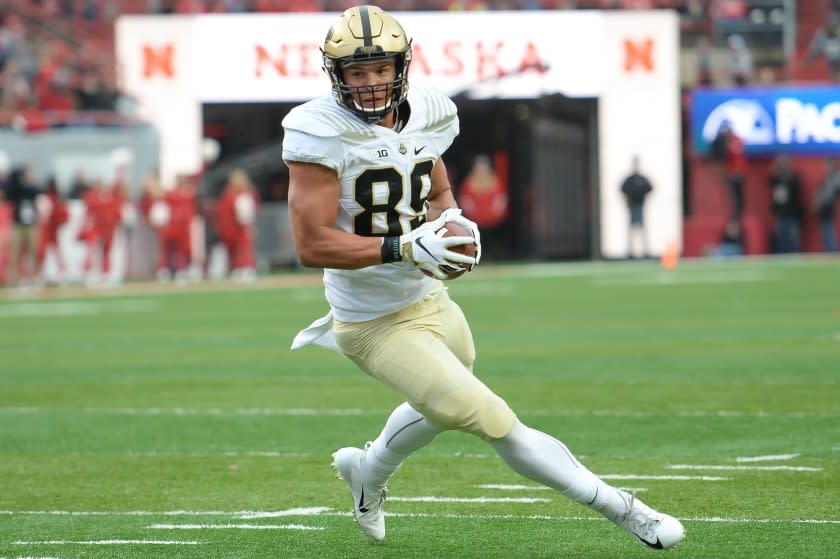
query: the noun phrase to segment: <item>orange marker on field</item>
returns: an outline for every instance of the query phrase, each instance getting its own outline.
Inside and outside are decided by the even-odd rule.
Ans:
[[[666,244],[666,246],[661,255],[661,264],[664,269],[668,270],[672,270],[677,267],[679,260],[679,250],[676,242],[673,241]]]

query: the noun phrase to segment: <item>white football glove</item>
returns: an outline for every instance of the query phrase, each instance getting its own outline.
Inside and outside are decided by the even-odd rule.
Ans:
[[[411,262],[418,268],[425,271],[442,280],[447,279],[449,272],[465,270],[465,265],[475,265],[476,258],[449,250],[450,247],[472,243],[474,238],[462,236],[443,237],[444,232],[442,228],[447,221],[442,216],[435,220],[424,224],[407,234],[403,235],[399,238],[400,250],[403,261]]]
[[[442,212],[437,221],[443,219],[444,223],[453,222],[466,228],[470,231],[474,238],[474,243],[476,248],[475,257],[475,264],[480,263],[481,253],[481,244],[480,233],[477,224],[462,215],[462,210],[459,208],[447,208]]]

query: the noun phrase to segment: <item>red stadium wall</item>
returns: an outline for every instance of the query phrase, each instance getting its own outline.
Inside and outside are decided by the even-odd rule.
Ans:
[[[683,256],[703,256],[705,248],[718,245],[727,219],[732,213],[731,205],[723,178],[721,163],[696,156],[691,163],[690,184],[690,200],[691,216],[685,218]],[[767,179],[772,159],[750,159],[745,186],[745,207],[743,223],[746,253],[752,255],[769,253],[770,249],[770,238],[773,226],[773,218],[770,207],[770,190]],[[802,252],[822,252],[822,242],[817,219],[812,210],[812,200],[823,179],[825,171],[825,160],[821,157],[795,157],[793,163],[802,180],[802,203],[804,210],[804,218],[802,226]],[[840,220],[838,220],[838,231],[840,235]]]

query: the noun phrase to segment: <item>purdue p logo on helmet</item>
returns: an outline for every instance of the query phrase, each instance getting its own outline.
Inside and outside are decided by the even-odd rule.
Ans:
[[[323,55],[324,69],[329,76],[332,86],[332,92],[337,101],[367,121],[373,123],[377,122],[404,100],[408,91],[407,73],[411,58],[411,44],[402,27],[395,18],[377,6],[363,5],[347,9],[328,31],[322,51]],[[359,106],[352,101],[352,95],[365,93],[370,87],[353,87],[346,84],[342,76],[342,68],[347,65],[383,61],[393,60],[396,70],[395,80],[389,85],[391,94],[385,106],[372,109]]]

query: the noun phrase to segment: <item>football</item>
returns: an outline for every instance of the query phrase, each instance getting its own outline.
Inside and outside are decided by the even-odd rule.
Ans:
[[[464,227],[453,222],[450,222],[437,231],[442,232],[442,237],[461,236],[472,237],[471,232]],[[476,254],[476,246],[473,244],[465,244],[451,247],[449,250],[474,257]],[[447,280],[452,280],[459,277],[472,268],[468,265],[463,271],[453,271],[448,274]],[[423,271],[424,274],[433,277],[430,273]]]

